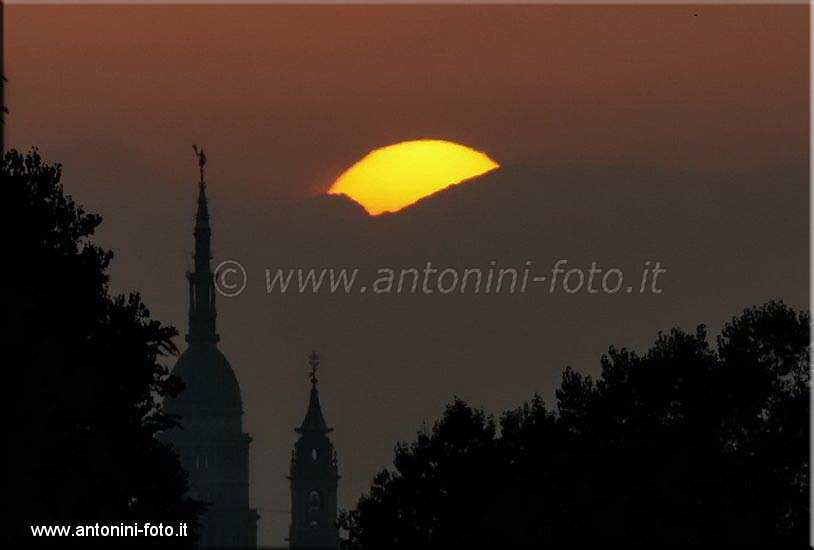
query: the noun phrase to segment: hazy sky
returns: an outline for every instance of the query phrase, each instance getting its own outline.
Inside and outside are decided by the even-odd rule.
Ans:
[[[203,144],[208,154],[215,263],[231,257],[247,266],[250,284],[241,296],[218,302],[221,348],[234,366],[243,391],[245,428],[251,433],[251,497],[261,516],[259,543],[280,544],[288,531],[288,455],[308,399],[305,354],[314,347],[323,354],[322,399],[340,457],[340,504],[351,507],[378,468],[388,464],[394,443],[435,419],[455,394],[498,413],[540,392],[549,403],[565,364],[595,374],[600,354],[612,344],[642,349],[663,329],[707,323],[714,328],[748,305],[778,297],[800,307],[808,304],[808,8],[804,6],[513,7],[461,6],[27,7],[6,7],[6,62],[9,144],[23,149],[36,144],[48,161],[63,163],[67,191],[105,219],[98,240],[115,251],[112,285],[116,291],[140,290],[155,317],[186,330],[186,271],[191,260],[196,171],[191,143]],[[638,273],[646,259],[666,266],[660,295],[549,294],[543,288],[520,295],[267,295],[262,282],[264,267],[360,267],[369,281],[379,266],[487,266],[522,267],[527,259],[544,273],[560,258],[586,270],[592,261]],[[474,184],[456,188],[392,216],[371,218],[341,199],[321,196],[339,174],[373,148],[418,137],[448,139],[486,152],[504,167]]]

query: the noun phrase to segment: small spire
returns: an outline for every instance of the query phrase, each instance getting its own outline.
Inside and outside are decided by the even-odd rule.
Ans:
[[[317,385],[318,380],[316,374],[319,364],[320,359],[317,353],[313,351],[308,355],[308,361],[310,369],[309,375],[312,386],[310,393],[308,408],[306,415],[300,427],[294,431],[302,434],[308,432],[327,433],[333,430],[328,427],[321,410]]]
[[[213,290],[213,275],[211,271],[211,233],[208,206],[205,190],[205,179],[204,166],[207,160],[202,148],[192,145],[197,158],[199,171],[199,192],[194,231],[195,246],[194,253],[194,270],[188,274],[190,289],[189,333],[187,337],[187,341],[212,341],[217,342],[216,325],[215,296]]]

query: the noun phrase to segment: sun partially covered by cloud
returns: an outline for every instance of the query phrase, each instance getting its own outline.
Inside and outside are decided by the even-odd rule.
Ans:
[[[344,194],[360,204],[372,215],[397,211],[441,189],[498,168],[499,164],[484,153],[453,142],[431,139],[402,142],[373,150],[343,173],[333,184],[328,193],[333,194]]]

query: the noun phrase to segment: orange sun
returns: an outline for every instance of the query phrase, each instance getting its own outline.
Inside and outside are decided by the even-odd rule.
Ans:
[[[441,189],[487,172],[499,167],[498,163],[482,152],[448,141],[424,139],[403,142],[373,150],[343,173],[329,189],[328,194],[344,194],[360,204],[372,215],[397,211]]]

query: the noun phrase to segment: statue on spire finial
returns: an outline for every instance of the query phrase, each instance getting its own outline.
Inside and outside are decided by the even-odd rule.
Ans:
[[[310,371],[310,379],[312,384],[316,386],[317,380],[316,374],[319,364],[319,358],[318,354],[313,350],[308,356],[309,365],[311,370]]]
[[[204,152],[202,148],[199,149],[197,145],[193,143],[192,147],[198,159],[198,162],[200,174],[200,184],[202,187],[205,185],[204,180],[204,166],[207,160]]]

